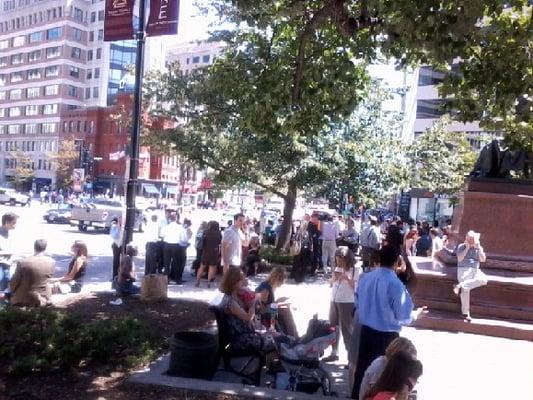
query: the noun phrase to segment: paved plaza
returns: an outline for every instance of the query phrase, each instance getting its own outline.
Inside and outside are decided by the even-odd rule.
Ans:
[[[533,392],[533,343],[478,335],[434,331],[410,328],[405,328],[402,334],[412,340],[418,349],[419,357],[424,366],[424,372],[417,387],[420,400],[476,399],[497,399],[530,398]],[[84,290],[99,291],[109,291],[111,274],[111,239],[103,233],[81,233],[73,226],[47,224],[41,216],[48,207],[34,203],[31,208],[0,206],[0,212],[13,211],[20,215],[19,223],[13,234],[16,252],[21,255],[31,253],[33,241],[39,238],[48,239],[48,251],[57,261],[57,277],[65,272],[69,259],[69,250],[73,240],[83,240],[87,243],[90,259]],[[329,286],[323,279],[298,285],[285,284],[276,295],[290,297],[294,308],[293,312],[300,334],[305,328],[308,321],[315,312],[322,318],[327,318],[329,305]],[[194,281],[187,270],[183,277],[189,281],[183,286],[170,285],[169,293],[171,297],[211,301],[216,295],[217,289],[195,288]],[[134,240],[144,251],[144,234],[135,233]],[[193,216],[195,232],[200,217],[204,219],[209,216],[203,213]],[[338,363],[346,363],[346,355],[341,344],[341,358]],[[136,265],[139,271],[144,270],[142,255]],[[194,257],[194,249],[190,248],[189,258]],[[251,283],[257,284],[258,278]]]

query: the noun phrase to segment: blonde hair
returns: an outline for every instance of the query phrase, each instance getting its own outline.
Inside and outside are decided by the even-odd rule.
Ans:
[[[220,288],[221,292],[227,295],[232,295],[235,287],[238,282],[244,277],[241,270],[235,267],[230,267],[224,274],[221,281]]]
[[[271,272],[267,280],[273,288],[275,286],[277,287],[281,286],[285,281],[286,277],[286,271],[284,267],[275,267]]]
[[[402,337],[398,337],[391,342],[386,349],[385,354],[386,360],[390,360],[392,356],[401,351],[407,352],[409,354],[414,357],[418,356],[417,355],[417,351],[413,343],[409,339]]]
[[[339,246],[336,251],[335,253],[335,257],[338,257],[343,259],[344,263],[344,267],[347,271],[348,270],[355,267],[356,261],[354,253],[346,246]]]

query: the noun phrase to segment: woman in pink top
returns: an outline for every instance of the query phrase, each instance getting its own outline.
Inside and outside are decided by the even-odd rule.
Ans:
[[[391,357],[379,379],[376,383],[364,397],[365,400],[407,400],[409,394],[413,389],[416,384],[418,379],[422,374],[423,368],[421,362],[414,358],[408,352],[400,351]]]

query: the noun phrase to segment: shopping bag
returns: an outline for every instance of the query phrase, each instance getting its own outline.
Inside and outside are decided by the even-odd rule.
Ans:
[[[164,301],[167,299],[167,295],[168,279],[166,275],[160,274],[150,274],[144,276],[141,283],[141,301],[148,302],[150,303]]]

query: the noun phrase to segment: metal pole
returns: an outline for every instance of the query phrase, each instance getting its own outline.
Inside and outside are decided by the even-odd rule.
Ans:
[[[124,253],[126,245],[132,241],[134,224],[136,215],[135,201],[138,175],[139,159],[139,145],[140,127],[142,107],[142,84],[144,60],[144,55],[145,35],[144,31],[145,27],[145,0],[139,0],[139,26],[136,35],[137,44],[135,74],[135,84],[133,106],[133,122],[131,136],[131,147],[129,177],[126,189],[126,218],[124,226],[124,234],[122,250]]]

